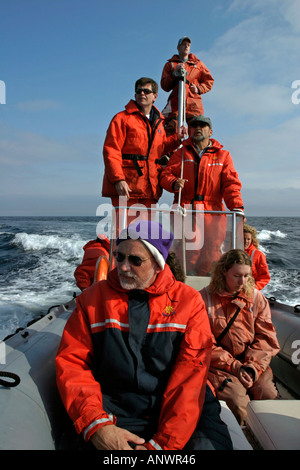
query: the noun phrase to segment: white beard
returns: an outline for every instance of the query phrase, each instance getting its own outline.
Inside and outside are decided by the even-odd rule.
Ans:
[[[141,290],[150,286],[154,281],[152,280],[154,276],[154,272],[149,272],[149,274],[146,278],[142,280],[137,276],[131,273],[123,274],[119,274],[119,278],[120,284],[123,289],[130,290],[138,289]]]
[[[119,274],[119,280],[122,288],[128,290],[129,290],[137,289],[137,281],[135,278],[135,276],[129,275],[123,276],[125,275],[120,276]]]

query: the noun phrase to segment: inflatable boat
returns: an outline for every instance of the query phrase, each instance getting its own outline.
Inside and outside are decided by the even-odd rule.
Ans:
[[[50,308],[47,315],[37,320],[0,343],[0,450],[59,450],[80,449],[79,440],[61,402],[56,385],[54,361],[65,324],[77,304],[75,297],[67,303]],[[300,450],[300,317],[299,306],[291,307],[278,302],[270,297],[269,302],[281,349],[279,353],[272,361],[271,365],[281,397],[277,400],[250,401],[246,427],[241,428],[225,402],[221,402],[223,420],[228,426],[235,450],[269,449],[278,450]],[[238,248],[241,241],[241,215],[227,212],[220,214],[215,213],[215,217],[226,217],[226,229],[224,249]],[[198,290],[209,283],[209,276],[198,276],[193,273],[186,272],[186,283]],[[96,281],[104,279],[111,264],[106,259],[98,263],[95,275]],[[177,252],[186,270],[187,258],[186,239],[183,244],[176,243],[181,254]],[[112,229],[111,241],[116,240]],[[122,220],[126,227],[126,217]]]

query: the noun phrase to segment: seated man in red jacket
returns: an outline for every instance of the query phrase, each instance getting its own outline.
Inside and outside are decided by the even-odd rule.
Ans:
[[[78,433],[100,450],[168,450],[233,449],[227,427],[220,419],[220,406],[207,384],[207,378],[212,347],[211,331],[207,314],[202,297],[197,291],[175,279],[165,262],[174,236],[163,229],[161,225],[155,222],[140,221],[132,224],[119,235],[115,254],[117,267],[109,272],[108,279],[94,284],[77,298],[77,307],[67,322],[56,359],[57,383],[62,399]]]

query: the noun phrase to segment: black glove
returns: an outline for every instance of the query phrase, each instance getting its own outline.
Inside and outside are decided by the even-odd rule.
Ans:
[[[167,165],[168,162],[170,158],[168,155],[164,155],[158,159],[155,160],[155,163],[158,164],[163,165],[161,166]]]

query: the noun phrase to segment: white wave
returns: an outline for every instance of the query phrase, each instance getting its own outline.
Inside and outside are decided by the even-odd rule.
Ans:
[[[17,283],[7,292],[0,288],[0,341],[4,339],[6,336],[15,332],[17,328],[24,328],[28,322],[32,320],[41,314],[45,315],[51,306],[67,302],[72,298],[75,291],[74,283],[71,278],[69,282],[62,282],[56,286],[49,287],[46,283],[36,284],[35,288],[31,285],[28,289],[27,281]]]
[[[257,238],[258,238],[259,241],[267,241],[272,239],[273,238],[280,238],[282,239],[287,237],[287,234],[284,233],[279,230],[275,231],[265,230],[261,230],[258,234]]]
[[[83,256],[83,251],[82,249],[86,241],[80,240],[75,240],[64,238],[59,237],[54,235],[48,235],[30,234],[23,232],[15,235],[13,242],[15,245],[20,246],[26,251],[39,251],[47,249],[52,249],[57,250],[65,257],[75,257],[79,259]]]
[[[23,327],[38,314],[47,314],[48,308],[54,305],[64,303],[72,298],[74,292],[78,292],[74,276],[74,271],[78,263],[73,257],[72,261],[63,258],[59,253],[59,255],[41,256],[39,261],[34,269],[28,269],[22,268],[9,286],[0,286],[0,340],[9,334],[14,332],[17,327]]]
[[[4,232],[0,232],[0,235],[14,235],[14,233],[12,232],[2,231]]]
[[[259,244],[259,245],[258,249],[263,253],[266,255],[268,255],[270,252],[270,250],[262,245],[263,244]]]
[[[19,327],[23,327],[33,318],[25,312],[23,307],[15,304],[11,304],[7,302],[3,305],[0,301],[0,316],[1,320],[0,325],[0,341],[4,339],[8,335],[14,333]]]
[[[273,296],[280,302],[288,305],[293,306],[300,304],[300,296],[298,283],[297,278],[298,273],[294,270],[288,271],[276,269],[270,269],[270,273],[271,277],[270,283],[264,288],[262,292],[265,296],[269,297]]]

